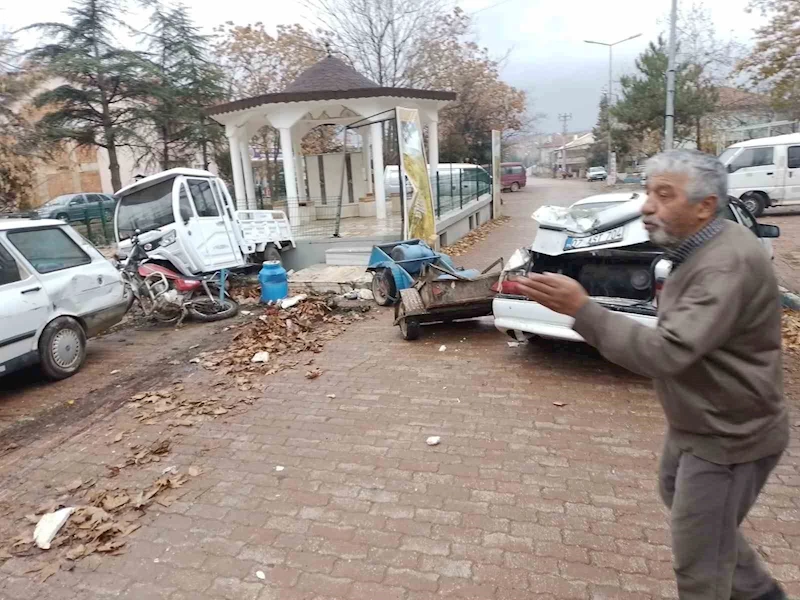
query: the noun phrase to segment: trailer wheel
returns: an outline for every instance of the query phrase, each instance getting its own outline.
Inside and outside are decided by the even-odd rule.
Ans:
[[[405,316],[406,312],[404,304],[401,299],[397,309],[397,316],[399,319],[399,327],[404,340],[410,341],[417,340],[420,336],[421,325],[417,319]]]
[[[374,272],[371,287],[375,301],[380,306],[389,306],[394,303],[397,295],[395,281],[390,269],[381,269]]]

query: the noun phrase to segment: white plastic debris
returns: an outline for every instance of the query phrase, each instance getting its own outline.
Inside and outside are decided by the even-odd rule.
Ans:
[[[356,290],[352,290],[348,292],[347,292],[341,296],[345,299],[350,300],[355,300],[359,298],[359,292]]]
[[[279,472],[284,470],[286,468],[283,466],[279,465],[275,467],[275,470]]]
[[[331,399],[335,399],[336,397],[336,395],[334,394],[329,394],[328,393],[327,398]]]
[[[168,467],[167,467],[162,470],[162,474],[176,474],[178,470],[178,466],[170,466]]]
[[[36,544],[41,549],[48,550],[52,541],[66,522],[75,509],[74,507],[66,507],[54,512],[48,513],[42,516],[38,522],[35,528],[33,537]]]
[[[371,290],[367,289],[359,289],[357,293],[360,300],[369,301],[374,300],[374,296]]]
[[[111,375],[114,375],[120,373],[120,371],[119,369],[115,369],[110,372]]]
[[[441,345],[439,348],[439,352],[445,352],[447,349],[446,345]]]
[[[440,444],[441,440],[440,436],[431,436],[426,439],[426,444],[430,446],[435,446]]]
[[[240,311],[240,314],[244,316],[248,316],[252,314],[252,311],[249,311],[244,310]]]
[[[251,360],[251,363],[267,363],[271,357],[269,352],[262,351],[255,353]]]
[[[189,360],[189,363],[195,364],[199,364],[201,361],[201,359],[199,358],[193,358]]]
[[[520,346],[520,342],[516,341],[509,341],[508,344],[509,347],[515,348]]]
[[[307,294],[299,294],[286,299],[282,300],[280,304],[281,309],[287,309],[292,307],[298,304],[307,298]]]
[[[266,578],[265,574],[263,571],[259,570],[257,571],[256,572],[256,577],[261,580],[265,580]]]

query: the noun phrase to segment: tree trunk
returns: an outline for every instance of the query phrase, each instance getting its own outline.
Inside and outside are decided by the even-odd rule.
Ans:
[[[162,126],[162,151],[161,166],[162,170],[169,170],[169,154],[168,129],[166,126]]]
[[[703,151],[702,150],[701,127],[701,122],[700,118],[697,118],[696,123],[696,142],[697,150]]]
[[[114,192],[118,191],[122,187],[121,182],[120,169],[115,142],[115,134],[106,127],[105,136],[107,144],[107,149],[109,157],[109,169],[111,176],[112,187]]]

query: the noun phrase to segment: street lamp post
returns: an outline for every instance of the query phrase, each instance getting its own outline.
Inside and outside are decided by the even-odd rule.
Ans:
[[[608,47],[609,51],[609,76],[607,98],[607,123],[608,131],[607,138],[608,148],[607,167],[610,174],[612,159],[612,143],[611,120],[611,115],[610,110],[612,101],[613,85],[612,71],[613,53],[613,47],[624,42],[640,37],[642,34],[637,34],[613,43],[607,43],[589,40],[585,40],[586,43],[599,45]],[[607,178],[609,185],[611,184],[610,178]]]

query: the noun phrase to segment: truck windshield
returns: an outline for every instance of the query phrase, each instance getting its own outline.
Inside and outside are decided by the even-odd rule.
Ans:
[[[169,179],[125,196],[120,200],[117,216],[117,226],[119,240],[129,239],[138,228],[142,232],[150,231],[175,222],[172,204],[172,192],[174,179]]]
[[[728,148],[721,153],[718,158],[723,165],[727,165],[730,160],[741,148]]]

